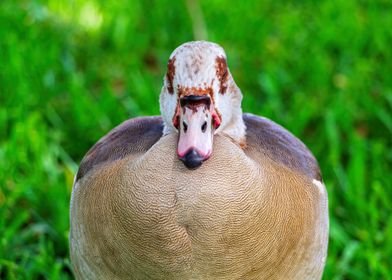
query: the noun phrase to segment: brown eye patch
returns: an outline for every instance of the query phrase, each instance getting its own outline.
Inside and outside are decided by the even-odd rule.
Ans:
[[[173,81],[175,73],[175,66],[174,64],[176,59],[175,56],[173,58],[169,59],[167,67],[167,72],[166,76],[168,84],[167,89],[170,94],[174,94]]]
[[[220,86],[219,93],[223,94],[225,93],[227,89],[228,73],[227,63],[225,58],[223,57],[217,57],[216,60],[216,75],[220,83]]]

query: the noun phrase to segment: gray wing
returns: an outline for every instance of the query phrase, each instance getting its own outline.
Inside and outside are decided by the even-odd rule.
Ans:
[[[95,167],[105,162],[118,160],[123,158],[130,154],[135,153],[145,152],[161,138],[163,129],[163,123],[161,117],[141,117],[128,120],[124,122],[112,130],[105,136],[98,141],[88,152],[84,157],[81,163],[77,174],[75,183]]]
[[[313,155],[302,142],[285,129],[268,119],[244,113],[243,117],[247,130],[247,147],[244,152],[248,152],[250,148],[259,152],[259,156],[267,156],[273,160],[298,171],[314,179],[321,180],[321,173],[317,162]],[[118,160],[123,158],[130,154],[135,153],[145,152],[161,138],[163,129],[163,125],[161,117],[143,117],[128,120],[116,127],[94,145],[85,156],[82,161],[76,177],[76,182],[80,179],[92,169],[97,166],[105,162]],[[248,153],[249,156],[254,157],[254,154]]]
[[[295,170],[304,174],[313,179],[322,180],[318,163],[307,147],[297,138],[285,129],[277,124],[268,119],[250,114],[244,114],[243,119],[247,128],[246,133],[246,139],[247,147],[245,151],[249,156],[254,157],[254,153],[249,153],[250,149],[258,151],[258,156],[266,156],[275,161],[286,166],[291,169]]]

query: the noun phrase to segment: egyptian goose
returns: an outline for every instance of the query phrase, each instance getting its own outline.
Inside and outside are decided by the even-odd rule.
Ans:
[[[76,279],[320,279],[326,261],[329,221],[326,189],[322,181],[317,161],[303,143],[282,127],[265,118],[242,113],[241,105],[242,95],[228,69],[224,50],[215,43],[200,41],[183,44],[171,54],[160,97],[161,117],[142,117],[128,120],[115,128],[95,144],[82,161],[74,183],[71,202],[70,252]]]

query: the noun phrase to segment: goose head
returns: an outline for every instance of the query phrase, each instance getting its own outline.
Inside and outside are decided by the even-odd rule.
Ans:
[[[197,168],[212,155],[214,135],[223,134],[229,137],[236,143],[241,146],[245,144],[245,126],[242,119],[242,111],[241,107],[242,93],[235,83],[233,78],[228,68],[226,54],[222,47],[214,43],[202,41],[184,43],[172,52],[169,59],[163,86],[160,96],[160,109],[164,124],[164,134],[174,133],[178,134],[177,154],[180,160],[190,169]]]

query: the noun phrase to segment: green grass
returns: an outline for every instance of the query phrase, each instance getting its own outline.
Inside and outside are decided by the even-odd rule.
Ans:
[[[0,5],[0,279],[72,279],[68,252],[69,202],[73,178],[79,162],[91,145],[117,124],[130,117],[159,114],[158,98],[168,56],[175,47],[186,41],[202,38],[217,42],[226,49],[232,73],[244,94],[243,110],[266,116],[283,125],[304,141],[318,158],[329,193],[331,223],[329,253],[324,279],[392,279],[392,182],[392,2],[386,1],[276,1],[232,2],[222,1],[103,1],[21,1],[1,0]]]

